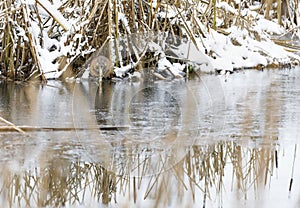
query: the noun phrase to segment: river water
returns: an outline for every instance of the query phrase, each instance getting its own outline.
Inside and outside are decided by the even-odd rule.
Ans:
[[[253,70],[240,71],[231,75],[204,75],[187,82],[183,80],[163,81],[124,81],[104,82],[100,85],[92,81],[70,82],[50,81],[44,85],[37,83],[26,83],[16,84],[0,81],[0,116],[7,121],[0,121],[0,204],[4,207],[54,207],[90,207],[97,206],[120,207],[292,207],[300,207],[300,162],[298,151],[300,119],[300,68],[257,71]],[[26,132],[16,131],[16,126]]]

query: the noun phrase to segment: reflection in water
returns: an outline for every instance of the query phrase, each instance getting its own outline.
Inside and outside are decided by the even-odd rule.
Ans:
[[[227,205],[226,207],[256,206],[251,203],[258,203],[264,200],[267,206],[274,204],[271,194],[275,193],[280,201],[275,202],[281,206],[288,202],[296,208],[297,202],[288,198],[288,189],[290,176],[292,165],[287,169],[279,162],[279,168],[276,168],[275,153],[279,154],[279,161],[291,164],[288,160],[293,160],[293,154],[283,155],[282,150],[275,147],[263,148],[256,148],[242,147],[234,142],[218,142],[217,144],[202,146],[192,146],[189,152],[183,160],[173,167],[170,171],[147,177],[131,177],[127,175],[119,176],[94,163],[64,160],[57,158],[48,163],[46,167],[37,167],[31,171],[26,170],[20,174],[16,174],[11,168],[5,166],[1,171],[2,199],[11,205],[30,206],[58,206],[86,204],[95,206],[99,204],[117,203],[121,206],[131,206],[134,202],[141,207],[144,202],[149,206],[174,206],[179,204],[198,207],[200,205],[210,207],[217,207]],[[299,192],[294,185],[292,193],[295,198]],[[278,190],[285,194],[276,194]],[[277,184],[278,180],[281,184]]]
[[[48,206],[97,206],[105,204],[122,207],[167,207],[200,207],[300,207],[299,173],[300,169],[297,149],[300,121],[300,72],[296,70],[264,71],[250,71],[234,74],[225,82],[222,76],[203,76],[200,81],[180,82],[130,83],[118,82],[114,83],[104,82],[101,87],[92,82],[70,83],[51,82],[44,86],[33,84],[14,85],[0,82],[0,116],[20,126],[53,127],[54,131],[29,132],[26,136],[16,132],[0,132],[0,202],[4,207],[27,206],[39,207]],[[129,129],[120,128],[116,131],[83,130],[71,131],[55,131],[55,127],[84,127],[88,129],[99,125],[120,127],[129,125]]]
[[[67,160],[62,160],[58,159],[48,164],[46,168],[37,168],[32,171],[26,171],[20,175],[21,174],[14,174],[8,169],[2,170],[5,175],[5,179],[3,185],[7,191],[2,193],[2,196],[6,198],[10,205],[10,206],[15,205],[23,207],[26,206],[36,206],[40,207],[49,206],[63,206],[83,203],[87,195],[93,196],[97,200],[101,201],[106,204],[111,200],[112,193],[115,193],[115,179],[114,175],[108,172],[100,166],[93,164],[75,162],[71,162]]]

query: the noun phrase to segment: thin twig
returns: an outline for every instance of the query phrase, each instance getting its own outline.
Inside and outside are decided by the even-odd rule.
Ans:
[[[25,130],[24,132],[23,130],[12,123],[1,117],[0,116],[0,121],[1,121],[7,124],[13,129],[21,133],[26,134]]]
[[[108,130],[106,131],[113,130],[124,130],[130,128],[127,126],[94,126],[83,128],[85,127],[47,127],[29,126],[16,126],[9,122],[9,123],[6,124],[12,125],[14,126],[0,126],[0,132],[5,132],[12,131],[16,130],[23,133],[35,131],[76,131],[91,130],[95,130],[97,129],[102,130]]]

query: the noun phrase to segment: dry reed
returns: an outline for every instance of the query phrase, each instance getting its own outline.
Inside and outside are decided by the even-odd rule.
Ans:
[[[218,8],[215,1],[203,1],[199,0],[187,1],[158,1],[155,5],[153,0],[146,1],[92,0],[85,1],[83,0],[63,0],[58,10],[72,26],[69,28],[48,8],[38,0],[33,4],[28,4],[21,1],[8,1],[0,0],[0,60],[1,58],[0,70],[2,77],[12,80],[26,80],[39,77],[40,79],[45,80],[44,69],[41,63],[41,49],[57,52],[57,57],[51,61],[60,65],[54,70],[63,71],[66,76],[61,75],[61,77],[75,76],[94,50],[99,49],[108,38],[114,37],[115,40],[120,37],[137,33],[158,32],[164,33],[168,32],[174,35],[181,36],[184,32],[195,45],[195,37],[204,37],[204,30],[208,30],[211,27],[220,31],[233,25],[241,27],[249,27],[254,20],[246,19],[239,14],[233,14],[227,11],[223,8]],[[110,58],[114,58],[113,63],[118,67],[123,60],[119,52],[119,46],[115,43],[116,49],[110,52]],[[266,1],[266,17],[268,17],[271,10],[280,17],[282,9],[286,9],[286,6],[274,8],[270,6],[272,1]],[[60,53],[61,48],[54,45],[45,49],[45,42],[50,40],[61,42],[63,46],[68,48],[68,52]],[[233,1],[228,1],[229,5],[240,10],[243,7],[250,6],[243,3],[238,4]],[[289,11],[283,14],[292,19],[293,14]],[[170,11],[176,12],[169,18]],[[216,18],[223,21],[216,24]],[[280,24],[283,21],[279,18],[277,18]],[[42,12],[42,6],[46,11]],[[252,33],[250,28],[247,29]],[[263,9],[260,13],[264,13]]]

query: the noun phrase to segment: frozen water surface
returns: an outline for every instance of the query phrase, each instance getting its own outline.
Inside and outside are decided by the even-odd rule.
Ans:
[[[0,204],[7,207],[41,207],[45,206],[56,207],[92,207],[106,204],[110,207],[248,207],[300,207],[300,163],[298,146],[300,134],[300,68],[290,69],[257,71],[253,70],[242,71],[229,75],[202,75],[199,79],[187,82],[183,80],[150,82],[151,81],[137,82],[103,82],[100,87],[97,83],[88,81],[65,83],[50,80],[46,86],[34,83],[14,84],[0,81],[0,116],[24,130],[26,134],[20,133],[4,122],[0,122],[0,173]]]

